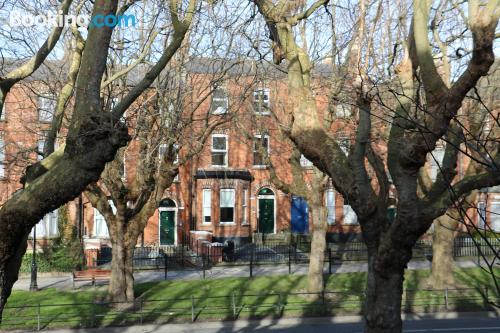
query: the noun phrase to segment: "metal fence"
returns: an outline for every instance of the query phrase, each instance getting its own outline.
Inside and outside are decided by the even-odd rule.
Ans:
[[[6,306],[1,329],[27,329],[38,330],[61,327],[94,327],[128,325],[148,322],[161,323],[195,321],[199,319],[212,319],[235,320],[239,318],[253,318],[291,316],[304,316],[358,314],[362,312],[365,296],[363,292],[326,291],[321,293],[292,292],[257,294],[234,293],[223,295],[199,295],[180,298],[158,299],[148,299],[138,298],[135,302],[119,303],[95,302],[82,303],[52,304],[41,303],[25,306]],[[490,295],[487,289],[466,289],[420,290],[405,290],[402,299],[402,312],[424,312],[454,310],[491,310],[490,304],[499,301],[498,295]]]
[[[301,238],[287,242],[273,239],[269,241],[231,246],[226,245],[223,249],[216,247],[204,247],[186,237],[179,246],[157,247],[137,247],[134,252],[134,270],[164,270],[166,280],[169,271],[176,270],[202,270],[205,278],[206,272],[216,266],[247,266],[250,277],[254,276],[256,266],[267,265],[288,265],[288,273],[292,273],[292,267],[298,265],[308,265],[310,256],[310,242]],[[328,268],[328,272],[332,274],[334,266],[347,262],[366,262],[368,255],[365,243],[359,242],[335,243],[329,243],[324,254],[324,261]],[[485,240],[460,237],[455,239],[453,254],[457,257],[479,257],[481,253],[487,256],[499,255],[500,241],[496,239]],[[419,240],[413,250],[413,259],[421,259],[432,260],[432,240]],[[111,249],[102,253],[100,259],[94,262],[94,267],[108,268],[111,260]]]
[[[482,238],[460,237],[454,240],[454,249],[453,253],[454,257],[477,257],[482,255],[487,256],[500,256],[500,239],[496,238],[488,238],[486,239]]]

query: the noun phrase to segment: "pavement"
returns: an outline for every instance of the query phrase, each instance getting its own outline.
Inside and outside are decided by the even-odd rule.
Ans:
[[[361,333],[363,329],[362,317],[357,316],[348,316],[344,317],[312,318],[292,318],[249,320],[239,320],[231,322],[211,322],[180,324],[150,325],[142,325],[123,327],[110,327],[90,329],[65,329],[50,331],[52,333],[154,333],[158,332],[181,333],[242,333],[259,332],[263,333],[270,332],[277,333],[286,332],[303,333],[320,332],[343,333]],[[436,313],[423,316],[415,315],[408,315],[404,316],[403,332],[408,333],[433,332],[454,333],[476,332],[483,333],[500,333],[500,320],[497,313]]]
[[[71,277],[71,273],[54,275],[46,274],[39,274],[37,281],[39,289],[55,288],[63,290],[73,288]],[[244,266],[217,266],[205,271],[205,278],[213,279],[231,277],[248,277],[250,272],[248,264]],[[277,265],[253,266],[253,276],[278,275],[285,275],[289,273],[287,264]],[[203,278],[203,270],[169,270],[167,273],[167,280],[197,280]],[[366,272],[368,268],[366,263],[354,262],[344,262],[344,263],[332,265],[332,274],[355,272]],[[165,271],[139,271],[134,274],[135,282],[138,283],[165,281]],[[431,269],[431,262],[424,260],[412,260],[408,265],[408,269],[412,270],[427,269]],[[29,290],[30,282],[30,277],[29,276],[22,276],[14,285],[14,290]],[[297,265],[292,263],[291,270],[292,274],[304,275],[307,274],[308,264],[303,264]],[[455,261],[457,267],[468,268],[478,267],[477,262],[472,260]],[[90,283],[84,282],[77,282],[76,287],[78,288],[90,286]],[[328,264],[326,264],[324,270],[328,274]]]

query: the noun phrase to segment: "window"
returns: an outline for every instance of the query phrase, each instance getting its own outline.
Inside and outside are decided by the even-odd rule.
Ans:
[[[265,135],[255,135],[253,154],[253,162],[254,166],[263,166],[267,165],[267,159],[269,155],[269,136]]]
[[[160,145],[158,149],[160,161],[163,158],[167,152],[168,145],[166,144],[160,144]],[[178,164],[179,162],[179,146],[178,144],[174,144],[173,147],[174,150],[176,155],[175,159],[173,162],[173,164]],[[179,182],[179,175],[177,174],[174,178],[173,182]]]
[[[235,189],[220,189],[220,224],[227,223],[234,223],[234,217],[235,195]]]
[[[173,124],[175,124],[173,121],[175,115],[176,117],[174,104],[171,102],[167,104],[169,105],[167,106],[163,105],[165,104],[159,106],[159,109],[160,121],[163,127],[170,128],[171,128]]]
[[[203,223],[211,223],[211,204],[212,196],[211,189],[203,189],[203,199],[202,197],[203,202],[202,206],[203,214],[202,212],[203,218]]]
[[[122,180],[126,179],[126,151],[123,151],[123,155],[119,162],[120,163],[119,170],[120,177]]]
[[[263,89],[258,89],[254,90],[253,94],[253,98],[252,102],[254,110],[255,113],[263,115],[267,115],[270,114],[270,96],[269,89],[265,88],[261,88]]]
[[[300,165],[305,168],[309,168],[313,167],[313,163],[309,160],[303,155],[301,153],[300,161]]]
[[[223,114],[227,113],[229,104],[229,100],[227,92],[221,87],[217,87],[213,90],[212,95],[212,99],[211,110],[212,114],[216,115]]]
[[[480,201],[479,203],[478,201],[477,211],[478,209],[478,227],[482,229],[483,228],[485,227],[486,215],[486,204],[484,201]]]
[[[344,209],[344,218],[343,223],[347,225],[353,225],[358,224],[357,216],[356,214],[350,205],[348,205],[344,204],[343,211]]]
[[[46,95],[48,96],[40,96],[38,100],[39,104],[38,105],[38,120],[41,122],[51,122],[53,118],[54,110],[55,112],[56,103],[55,99],[51,96]]]
[[[37,161],[43,160],[44,156],[45,139],[39,139],[37,143]]]
[[[0,121],[5,121],[6,119],[6,103],[4,99],[4,102],[2,106],[2,112],[0,116]]]
[[[500,201],[494,201],[491,203],[490,210],[490,227],[492,231],[496,232],[500,232]]]
[[[432,152],[429,156],[429,161],[430,165],[429,176],[433,182],[436,181],[438,175],[444,158],[444,154],[445,152],[444,147],[438,146]]]
[[[347,157],[349,155],[350,143],[350,139],[347,137],[341,136],[336,140],[341,149]]]
[[[228,167],[228,139],[227,135],[216,134],[212,136],[212,166],[224,167]]]
[[[335,193],[333,189],[330,189],[326,191],[325,200],[327,211],[327,221],[328,225],[334,225],[335,223]]]
[[[248,224],[248,210],[247,212],[248,206],[248,189],[243,189],[242,194],[242,224]]]
[[[338,104],[335,109],[335,113],[337,118],[349,118],[351,115],[351,106],[347,104]]]
[[[32,230],[30,235],[33,239],[34,234],[33,229],[36,228],[36,238],[51,238],[59,236],[58,225],[58,211],[57,209],[52,212],[44,216],[44,218],[38,222],[38,223]]]
[[[104,217],[95,207],[94,209],[94,226],[93,235],[94,237],[103,238],[109,238],[109,233],[105,218]],[[116,208],[112,200],[107,200],[110,205],[113,213],[116,214]]]
[[[5,143],[3,138],[0,138],[0,177],[5,177]]]

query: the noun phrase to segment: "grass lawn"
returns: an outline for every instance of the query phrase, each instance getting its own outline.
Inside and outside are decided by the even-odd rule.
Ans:
[[[38,324],[38,313],[40,313],[40,327],[64,327],[118,325],[133,322],[147,321],[151,322],[190,321],[193,314],[198,319],[233,319],[235,312],[239,317],[294,316],[335,315],[360,313],[362,305],[363,291],[366,279],[366,273],[347,273],[328,276],[325,297],[316,300],[305,294],[307,278],[301,275],[265,276],[250,278],[233,278],[186,281],[168,281],[140,284],[136,286],[137,302],[124,311],[102,304],[95,304],[94,300],[103,298],[106,287],[95,290],[91,288],[74,291],[60,291],[49,289],[34,293],[22,291],[14,291],[5,310],[3,328],[36,328]],[[490,275],[479,269],[457,269],[455,273],[459,287],[471,289],[459,292],[450,290],[448,294],[448,309],[477,310],[484,309],[484,289],[488,287],[490,300],[498,296],[493,293],[494,287]],[[429,273],[428,269],[419,271],[406,271],[405,289],[409,290],[403,296],[403,311],[433,311],[444,310],[445,306],[444,292],[429,291],[418,289]]]

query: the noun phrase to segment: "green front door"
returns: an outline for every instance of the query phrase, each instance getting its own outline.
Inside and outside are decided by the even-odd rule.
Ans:
[[[259,233],[274,233],[274,199],[268,199],[261,198],[259,201]]]
[[[175,245],[175,211],[160,211],[160,245]]]

